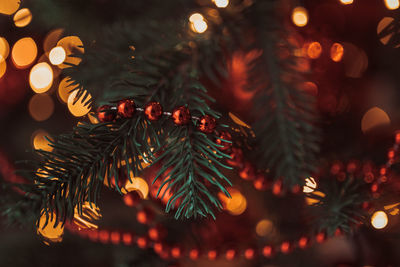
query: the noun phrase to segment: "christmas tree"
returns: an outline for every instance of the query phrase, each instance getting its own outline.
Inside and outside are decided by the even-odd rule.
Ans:
[[[30,229],[24,234],[14,232],[6,236],[24,236],[29,239],[23,253],[34,247],[35,255],[19,260],[12,244],[5,251],[5,266],[96,266],[398,266],[397,247],[399,200],[398,168],[400,136],[396,65],[399,31],[398,0],[372,1],[334,0],[327,1],[261,0],[190,0],[110,1],[42,0],[28,1],[1,0],[0,7],[3,35],[0,39],[0,85],[2,125],[10,125],[18,135],[6,134],[7,142],[1,145],[6,152],[0,154],[2,184],[0,198],[0,211],[9,228],[21,226]],[[21,125],[33,125],[22,111],[11,113],[24,105],[25,94],[31,96],[28,105],[29,115],[53,133],[37,130],[32,136],[33,153],[24,153],[31,130],[21,129]],[[67,106],[54,105],[54,95]],[[9,151],[17,146],[22,148],[13,155]],[[28,235],[37,234],[38,238],[30,240]],[[49,246],[34,246],[39,241]]]

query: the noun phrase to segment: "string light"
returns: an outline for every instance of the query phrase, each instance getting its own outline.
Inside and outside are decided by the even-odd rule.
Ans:
[[[42,130],[38,130],[34,132],[32,136],[32,145],[34,149],[38,150],[42,150],[50,152],[53,150],[53,147],[51,147],[49,142],[46,138],[46,137],[49,138],[49,134],[46,131]]]
[[[198,13],[194,13],[189,17],[190,25],[191,28],[193,32],[198,33],[203,33],[207,30],[208,26],[202,15]]]
[[[20,0],[1,0],[0,3],[0,13],[7,15],[11,15],[17,11],[20,6]]]
[[[309,193],[314,192],[317,187],[317,184],[314,178],[313,177],[309,177],[305,179],[306,184],[304,185],[303,190],[304,193]]]
[[[319,58],[322,52],[322,47],[320,43],[318,42],[313,42],[308,46],[307,53],[308,57],[312,59],[316,59]]]
[[[342,60],[344,52],[344,50],[343,46],[339,43],[334,43],[331,47],[330,51],[330,55],[331,59],[335,62],[340,62]]]
[[[64,50],[66,54],[66,58],[64,60],[63,64],[58,65],[58,67],[62,69],[66,68],[71,66],[68,64],[77,65],[83,60],[79,57],[73,56],[69,56],[72,55],[83,54],[84,52],[83,44],[80,38],[76,36],[68,36],[63,38],[57,42],[57,46],[62,47]]]
[[[303,7],[297,7],[293,9],[292,14],[292,20],[295,25],[299,27],[303,27],[307,25],[308,21],[308,14],[307,10]]]
[[[91,95],[87,92],[83,93],[78,100],[77,97],[78,90],[75,90],[69,95],[67,103],[69,111],[73,116],[78,117],[85,116],[88,112],[89,114],[90,109],[89,105],[85,105],[85,102],[91,99]],[[88,94],[88,98],[86,98],[84,102],[83,99],[86,94]]]
[[[98,221],[102,216],[100,212],[100,208],[93,203],[89,202],[85,202],[82,206],[81,213],[76,205],[76,208],[75,206],[73,222],[80,228],[78,229],[98,229],[98,225],[95,224],[94,221]]]
[[[239,215],[243,213],[246,210],[247,206],[247,201],[245,197],[241,194],[241,192],[236,189],[232,188],[228,189],[229,194],[230,192],[231,198],[226,197],[221,191],[218,195],[224,206],[225,210],[226,210],[232,215]]]
[[[29,82],[31,87],[34,92],[39,93],[43,93],[47,91],[51,88],[53,81],[53,72],[51,67],[48,63],[44,62],[42,62],[37,64],[31,69],[29,77]]]
[[[146,199],[148,195],[149,191],[149,187],[146,181],[143,179],[139,177],[135,177],[131,178],[132,182],[128,180],[124,188],[127,192],[131,192],[134,191],[138,192],[138,193],[142,199]],[[133,176],[133,172],[131,170],[131,177]]]
[[[376,229],[382,229],[386,227],[388,223],[388,219],[387,214],[383,211],[377,211],[372,215],[371,220],[371,222],[372,226]]]
[[[63,63],[65,61],[66,57],[66,53],[63,47],[59,46],[52,48],[49,54],[49,59],[51,63],[51,64],[55,65],[59,65]]]
[[[256,230],[255,228],[257,235],[258,235],[262,237],[266,237],[267,236],[272,232],[273,228],[273,223],[269,220],[266,219],[259,221],[256,226]]]
[[[229,4],[229,0],[213,0],[214,4],[218,7],[220,8],[224,8],[228,6]]]
[[[7,41],[4,37],[0,37],[0,63],[6,60],[9,54],[9,45]]]
[[[46,215],[46,213],[42,211],[42,214],[39,220],[39,223],[37,229],[37,233],[46,239],[46,241],[54,242],[61,242],[64,232],[64,227],[60,221],[56,226],[56,215],[55,213],[51,213]],[[49,245],[49,243],[47,242],[45,243]]]
[[[25,68],[32,64],[35,59],[37,55],[37,47],[35,42],[32,38],[28,37],[26,37],[17,41],[14,45],[12,49],[11,55],[14,65],[18,68]]]
[[[340,0],[341,4],[346,5],[348,5],[353,3],[353,0]]]
[[[387,8],[387,9],[392,10],[399,8],[400,5],[399,0],[385,0],[385,4]]]
[[[22,8],[24,9],[20,9],[17,13],[16,12],[13,18],[15,26],[18,27],[24,27],[28,25],[31,21],[32,19],[32,15],[29,9],[27,8]]]

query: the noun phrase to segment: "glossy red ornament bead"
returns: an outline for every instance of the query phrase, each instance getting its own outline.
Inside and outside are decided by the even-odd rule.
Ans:
[[[280,247],[281,252],[286,254],[287,253],[290,251],[290,243],[288,242],[283,242]]]
[[[138,246],[138,247],[143,249],[147,247],[149,243],[147,239],[148,238],[142,237],[138,237],[136,241],[136,242]]]
[[[118,102],[117,111],[118,109],[118,114],[120,117],[127,118],[132,118],[136,111],[136,106],[134,100],[130,99],[126,99]]]
[[[144,111],[146,118],[151,121],[156,121],[160,119],[163,113],[163,110],[161,105],[157,102],[151,102],[145,105]]]
[[[321,242],[325,241],[326,236],[325,233],[321,232],[316,235],[316,241],[319,243],[323,243]]]
[[[189,254],[189,258],[193,260],[199,259],[198,258],[200,254],[200,253],[198,249],[193,249],[191,250],[190,250]]]
[[[247,260],[250,260],[254,258],[255,254],[255,253],[254,249],[250,248],[249,248],[245,250],[244,255]]]
[[[157,243],[154,243],[153,248],[156,253],[159,254],[164,251],[165,248],[163,244],[159,242],[155,242]]]
[[[181,106],[176,108],[172,111],[171,117],[174,123],[175,124],[179,126],[188,124],[190,122],[191,118],[190,112],[188,108],[185,106]]]
[[[272,256],[273,252],[272,246],[268,246],[270,245],[266,246],[265,246],[262,251],[263,256],[267,258],[270,258]]]
[[[232,152],[229,155],[230,157],[231,158],[226,160],[227,164],[228,164],[233,167],[237,167],[239,168],[243,166],[243,153],[241,149],[237,148],[232,148]]]
[[[232,260],[234,259],[236,255],[236,251],[234,249],[230,249],[226,251],[225,256],[227,260]]]
[[[217,251],[215,250],[210,250],[209,252],[208,250],[207,256],[209,260],[215,260],[217,257]]]
[[[389,159],[393,159],[395,156],[395,151],[392,149],[391,148],[388,152],[388,157]]]
[[[209,134],[213,132],[215,130],[216,126],[216,122],[215,118],[209,115],[205,115],[201,117],[200,118],[198,124],[198,128],[201,132]]]
[[[230,142],[225,142],[228,141],[232,141],[232,138],[229,132],[224,131],[222,132],[221,132],[215,142],[218,146],[219,145],[223,147],[219,147],[219,150],[224,151],[228,150],[232,147],[232,143]],[[225,140],[227,141],[222,141]]]
[[[182,251],[180,247],[176,246],[174,247],[172,247],[171,252],[171,256],[176,259],[180,258],[182,254]]]
[[[299,249],[300,248],[302,248],[303,249],[307,247],[308,243],[308,238],[306,237],[301,237],[298,242]]]
[[[122,242],[126,245],[131,245],[133,240],[133,237],[131,233],[123,233],[122,236]]]
[[[141,198],[137,191],[131,191],[133,192],[129,192],[123,196],[123,200],[126,206],[130,207],[134,207],[140,202]]]
[[[108,105],[104,105],[100,107],[99,107],[97,111],[97,116],[99,121],[102,122],[109,122],[113,121],[116,117],[116,113],[113,109],[112,111],[112,107]]]
[[[247,180],[253,180],[255,177],[255,171],[253,166],[250,162],[246,161],[245,163],[244,161],[243,168],[239,171],[239,175],[242,179]]]
[[[378,182],[377,184],[376,182],[372,184],[371,187],[371,192],[373,193],[377,193],[379,188]]]

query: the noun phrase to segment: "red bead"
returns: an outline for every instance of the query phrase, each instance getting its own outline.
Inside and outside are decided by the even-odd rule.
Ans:
[[[272,193],[275,195],[280,195],[282,192],[282,181],[280,180],[278,180],[273,184],[272,189]]]
[[[138,211],[136,215],[136,218],[139,223],[143,224],[147,224],[151,221],[153,216],[152,215],[151,211],[147,209],[143,209],[145,210]]]
[[[152,121],[156,121],[160,119],[163,113],[163,110],[161,105],[157,102],[151,102],[145,105],[144,111],[146,118]]]
[[[121,239],[121,236],[119,232],[111,232],[110,238],[112,243],[115,244],[119,244]]]
[[[337,228],[335,231],[334,235],[337,237],[341,236],[342,234],[342,232],[340,228]]]
[[[157,241],[163,239],[166,235],[166,230],[160,225],[156,225],[158,226],[151,227],[148,231],[148,235],[150,239]]]
[[[122,100],[118,102],[118,114],[120,117],[127,118],[132,118],[136,111],[136,108],[134,100],[130,99],[125,99],[127,100]]]
[[[207,256],[209,260],[215,260],[217,257],[217,251],[215,250],[210,250],[209,252],[208,250]]]
[[[109,236],[110,238],[109,232],[105,230],[101,230],[103,231],[99,231],[99,235],[98,235],[100,242],[105,243],[107,243],[109,240]]]
[[[308,245],[308,238],[306,237],[301,237],[298,242],[298,246],[303,249],[307,247],[306,246]]]
[[[158,242],[156,244],[155,242],[153,248],[156,253],[159,254],[164,251],[165,248],[164,247],[162,243]]]
[[[225,256],[227,260],[232,260],[234,259],[236,255],[236,251],[233,249],[229,249],[228,251],[227,249]]]
[[[209,115],[205,115],[199,118],[198,128],[201,132],[209,134],[213,132],[215,130],[216,126],[216,119]]]
[[[263,191],[267,189],[269,185],[268,181],[267,180],[264,175],[260,174],[259,173],[256,177],[255,181],[253,183],[255,189],[261,191]]]
[[[227,164],[228,164],[233,167],[242,167],[243,165],[243,153],[241,149],[237,148],[232,148],[232,152],[229,155],[230,157],[231,158],[226,160]]]
[[[254,249],[250,248],[249,248],[245,250],[244,255],[246,259],[250,260],[254,258],[255,254],[255,253]]]
[[[138,247],[143,249],[147,247],[148,245],[148,240],[144,237],[138,237],[136,242],[138,246]]]
[[[371,187],[371,192],[374,193],[378,192],[379,187],[378,182],[377,184],[376,182],[372,184]]]
[[[400,131],[396,131],[395,140],[396,144],[400,144]]]
[[[393,159],[395,156],[395,151],[392,149],[390,149],[388,153],[388,157],[389,159]]]
[[[255,171],[253,166],[250,162],[246,161],[245,163],[244,161],[243,168],[239,171],[239,175],[242,179],[247,180],[253,180],[255,177]]]
[[[273,251],[271,246],[265,246],[263,249],[262,254],[263,252],[264,257],[267,257],[268,258],[272,256]]]
[[[131,245],[132,243],[133,238],[131,233],[123,233],[122,238],[122,242],[126,245]]]
[[[100,107],[99,107],[97,111],[97,116],[100,122],[110,122],[114,120],[116,116],[116,112],[110,108],[112,107],[108,105],[104,105]]]
[[[288,242],[283,242],[280,247],[282,253],[286,253],[285,254],[289,252],[290,250],[290,243]]]
[[[316,240],[318,243],[322,243],[325,239],[326,236],[325,233],[321,232],[316,235]]]
[[[135,206],[140,202],[141,198],[137,191],[131,191],[133,192],[129,192],[123,196],[123,200],[126,206],[130,207],[134,207]]]
[[[291,190],[293,194],[297,194],[301,192],[301,187],[298,185],[294,185],[296,186],[293,186]]]
[[[181,257],[182,252],[180,247],[175,246],[175,248],[174,246],[171,250],[171,256],[176,259]]]
[[[225,151],[231,148],[232,147],[232,143],[230,142],[225,142],[228,141],[232,141],[232,138],[229,132],[224,131],[220,133],[216,141],[214,142],[218,145],[220,145],[219,150],[224,151]],[[223,141],[224,140],[226,141]]]
[[[199,255],[200,254],[198,249],[194,249],[190,250],[189,254],[189,258],[193,260],[194,260],[198,259]]]
[[[181,125],[185,125],[189,123],[191,119],[191,117],[189,109],[185,106],[181,106],[176,108],[172,111],[172,113],[171,118],[175,124],[181,126]]]

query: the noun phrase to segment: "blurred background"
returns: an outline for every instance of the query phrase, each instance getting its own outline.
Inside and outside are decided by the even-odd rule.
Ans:
[[[399,0],[303,0],[290,2],[287,21],[296,29],[293,38],[305,60],[299,63],[299,71],[305,73],[309,81],[303,87],[317,96],[319,110],[323,118],[324,140],[322,146],[322,155],[329,155],[328,159],[357,160],[373,160],[378,163],[384,162],[386,151],[391,142],[390,135],[395,130],[400,128],[400,42],[396,43],[397,34],[384,35],[384,28],[398,18]],[[67,57],[78,50],[83,53],[85,40],[91,40],[92,36],[83,36],[68,28],[68,23],[58,25],[48,1],[34,1],[0,0],[0,172],[6,181],[19,181],[14,173],[15,161],[30,158],[29,152],[32,148],[52,151],[45,137],[70,131],[83,118],[96,123],[96,119],[81,102],[73,103],[74,96],[69,91],[70,80],[63,72],[68,63],[79,64],[79,58]],[[0,266],[206,266],[354,266],[400,266],[398,209],[387,215],[388,220],[380,230],[361,227],[359,232],[350,238],[338,237],[304,251],[295,251],[289,255],[280,255],[272,260],[260,261],[248,261],[240,260],[229,262],[223,259],[211,263],[207,261],[171,260],[164,261],[150,249],[146,250],[111,242],[108,238],[82,238],[75,233],[65,232],[63,242],[47,245],[36,233],[35,226],[22,228],[14,225],[8,226],[4,219],[0,218]],[[289,205],[293,211],[295,199],[275,199],[269,196],[269,204],[260,204],[261,195],[249,193],[244,195],[246,202],[239,209],[221,216],[213,230],[210,225],[198,231],[203,235],[219,232],[225,227],[228,236],[236,236],[241,240],[247,236],[273,239],[280,235],[289,235],[302,225],[302,213],[287,211]],[[112,1],[93,0],[89,1],[71,1],[71,6],[65,6],[65,18],[88,16],[95,22],[87,28],[95,31],[96,21],[101,21],[111,26],[121,12],[139,16],[153,1],[137,1],[135,10],[122,10],[123,4]],[[105,227],[109,229],[133,228],[139,232],[147,232],[146,228],[135,220],[136,216],[123,200],[110,191],[103,197],[100,208],[104,218],[99,222],[100,228]],[[170,228],[171,233],[191,228],[181,222]],[[242,184],[243,192],[251,192],[248,185]],[[390,204],[397,203],[400,197],[390,199]]]

